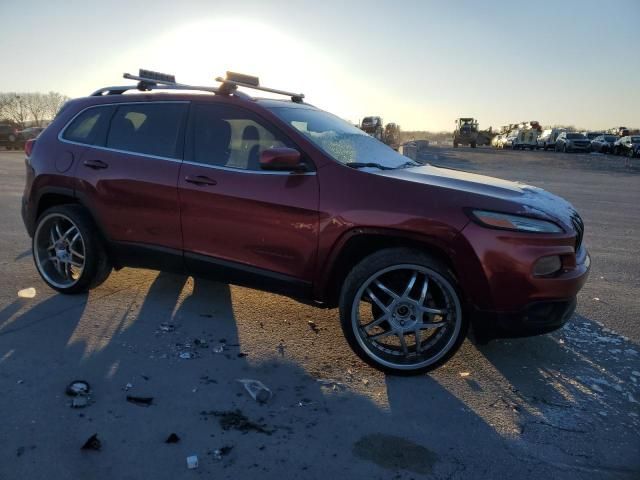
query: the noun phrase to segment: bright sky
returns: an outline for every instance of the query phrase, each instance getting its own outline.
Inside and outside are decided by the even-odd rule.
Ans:
[[[187,0],[173,1],[69,0],[63,1],[0,1],[3,47],[0,62],[0,91],[58,91],[73,97],[84,96],[99,87],[129,83],[120,76],[144,68],[175,74],[178,82],[214,85],[214,78],[229,69],[259,76],[263,85],[306,93],[306,101],[357,123],[365,115],[381,115],[385,122],[398,122],[404,130],[451,130],[455,117],[475,116],[482,128],[535,119],[545,124],[572,124],[583,128],[640,127],[640,0],[625,0],[613,2],[536,0],[523,2],[458,0],[454,2],[417,0],[367,1]]]

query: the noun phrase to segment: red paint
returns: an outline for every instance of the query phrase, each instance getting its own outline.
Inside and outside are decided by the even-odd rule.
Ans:
[[[51,189],[68,191],[90,211],[108,241],[134,242],[205,255],[290,277],[311,284],[314,301],[331,300],[333,273],[342,248],[355,236],[370,235],[413,244],[447,257],[458,279],[465,299],[473,306],[486,311],[515,312],[538,300],[566,300],[574,297],[585,282],[588,271],[584,247],[576,257],[574,228],[556,219],[566,234],[536,234],[489,229],[471,222],[464,209],[474,208],[520,214],[525,209],[516,199],[494,196],[495,185],[476,183],[472,189],[459,189],[445,183],[408,177],[409,173],[372,174],[340,165],[257,102],[219,95],[143,94],[85,98],[75,101],[40,135],[28,163],[23,216],[31,234],[42,193]],[[273,175],[223,169],[107,151],[59,142],[58,133],[73,116],[88,105],[153,100],[179,100],[232,104],[250,110],[288,136],[315,170],[306,174]],[[531,271],[536,259],[549,255],[561,255],[566,270],[554,278],[533,278]],[[55,168],[56,158],[71,155],[75,164],[62,174]],[[110,165],[107,169],[88,168],[83,162],[100,160]],[[266,165],[279,161],[276,155],[261,158]],[[286,162],[298,161],[290,152],[282,152]],[[203,184],[186,181],[206,177]],[[269,284],[259,286],[269,291]]]

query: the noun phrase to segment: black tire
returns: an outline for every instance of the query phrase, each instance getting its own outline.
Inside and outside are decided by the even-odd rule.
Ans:
[[[36,268],[44,281],[52,288],[64,294],[74,294],[83,293],[100,285],[107,279],[111,272],[112,265],[105,248],[103,240],[90,214],[81,205],[58,205],[45,210],[38,218],[34,235],[32,241],[32,252]],[[66,218],[76,227],[80,234],[84,247],[84,265],[78,278],[72,285],[66,286],[58,285],[46,276],[43,270],[40,253],[36,252],[36,244],[40,236],[40,229],[44,227],[44,222],[49,221],[53,218]]]
[[[375,368],[385,372],[400,375],[416,375],[435,369],[449,360],[457,351],[467,335],[469,324],[466,317],[458,283],[454,275],[446,265],[431,256],[420,251],[407,248],[389,248],[377,252],[365,258],[352,269],[345,279],[342,286],[339,304],[342,330],[351,348],[363,361]],[[357,318],[355,303],[356,298],[372,279],[390,269],[397,268],[401,271],[406,266],[417,266],[432,275],[429,281],[444,282],[448,294],[452,294],[450,305],[456,316],[451,316],[449,311],[441,339],[436,341],[436,344],[441,341],[445,342],[444,347],[430,358],[422,359],[415,347],[412,356],[416,357],[417,365],[388,362],[375,358],[375,354],[371,354],[362,346],[367,344],[358,331],[363,330],[356,326]],[[371,310],[378,308],[371,301]]]

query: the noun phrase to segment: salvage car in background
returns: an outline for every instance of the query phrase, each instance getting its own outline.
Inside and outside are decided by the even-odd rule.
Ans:
[[[551,128],[543,131],[541,135],[537,139],[537,147],[542,149],[546,151],[549,148],[555,148],[556,140],[559,134],[566,131],[565,129],[555,128]]]
[[[522,129],[516,131],[516,136],[513,145],[513,149],[529,149],[533,150],[537,148],[537,140],[539,133],[539,131],[535,129]]]
[[[36,138],[45,128],[46,127],[30,127],[17,132],[20,140],[23,142],[30,139]]]
[[[578,151],[587,151],[590,147],[590,141],[583,134],[575,132],[562,132],[557,136],[555,147],[555,151],[561,151],[567,153]]]
[[[14,126],[7,124],[0,124],[0,145],[8,149],[16,149],[20,148],[20,143],[18,140],[18,134],[17,130]]]
[[[640,135],[634,135],[632,136],[625,136],[617,140],[613,146],[613,150],[614,154],[619,155],[623,155],[633,157],[638,155],[640,147]]]
[[[591,142],[590,147],[590,151],[593,152],[605,153],[612,152],[615,142],[619,139],[615,135],[609,134],[603,134],[594,138]]]
[[[598,137],[599,136],[604,134],[604,132],[592,131],[586,131],[581,133],[591,141]]]

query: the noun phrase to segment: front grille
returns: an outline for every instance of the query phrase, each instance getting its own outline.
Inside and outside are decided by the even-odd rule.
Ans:
[[[572,223],[576,233],[575,251],[578,252],[582,244],[584,233],[584,225],[583,221],[579,215],[576,212],[571,218]]]

